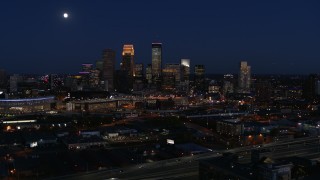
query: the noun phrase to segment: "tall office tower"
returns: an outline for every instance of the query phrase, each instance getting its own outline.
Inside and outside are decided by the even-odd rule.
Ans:
[[[111,49],[105,49],[102,54],[103,64],[103,68],[102,73],[103,77],[102,79],[104,83],[104,89],[108,91],[113,91],[114,89],[114,83],[115,65],[115,51]]]
[[[241,61],[240,64],[240,68],[238,80],[238,84],[239,92],[242,93],[248,93],[250,92],[251,78],[251,68],[246,61]]]
[[[100,71],[97,69],[93,69],[90,71],[89,78],[89,84],[90,88],[97,88],[99,86],[100,82],[100,76],[99,78],[100,74]]]
[[[163,81],[161,85],[163,91],[164,90],[174,90],[175,88],[175,77],[176,71],[175,69],[165,68],[162,71],[162,75]]]
[[[144,67],[142,63],[138,63],[140,64],[135,64],[135,73],[133,86],[133,90],[138,91],[142,90],[143,89],[144,81]]]
[[[183,90],[185,92],[189,92],[189,88],[190,76],[190,59],[181,59],[181,70],[182,74],[181,81],[181,90]]]
[[[135,64],[135,71],[134,69],[135,73],[133,74],[135,74],[135,78],[138,79],[143,79],[144,74],[143,71],[144,68],[142,63],[138,63],[140,64]]]
[[[205,91],[205,86],[206,88],[205,81],[205,66],[203,65],[195,65],[194,74],[194,80],[195,86],[195,90],[203,92]]]
[[[181,79],[182,78],[181,75],[181,66],[180,64],[170,63],[165,65],[166,72],[169,72],[173,74],[175,79],[175,87],[178,88],[180,87]]]
[[[12,75],[14,76],[10,76],[10,81],[9,79],[10,83],[10,92],[17,92],[18,90],[18,83],[22,81],[22,77],[17,74]]]
[[[127,71],[121,70],[116,70],[115,75],[115,80],[114,85],[115,91],[119,92],[120,93],[128,93],[132,92],[133,88],[133,83],[132,78],[129,77],[127,73]]]
[[[162,69],[162,44],[160,43],[152,43],[152,75],[155,81],[157,81],[158,78],[159,80],[161,75]]]
[[[98,78],[99,78],[98,81],[99,81],[98,84],[101,85],[103,80],[102,81],[103,78],[102,77],[103,73],[102,75],[103,69],[103,64],[104,64],[102,60],[97,60],[96,63],[96,70],[99,71]]]
[[[124,45],[123,48],[122,57],[122,61],[120,64],[120,71],[122,72],[117,73],[117,86],[115,86],[116,88],[120,92],[122,91],[123,93],[132,91],[133,87],[134,78],[135,74],[134,63],[134,49],[133,45]],[[124,85],[123,82],[119,81],[120,79],[125,80],[126,83]]]
[[[135,75],[134,68],[134,49],[133,45],[124,45],[123,48],[122,57],[122,61],[120,67],[121,65],[121,70],[126,71],[128,72],[129,77],[133,77]]]
[[[161,90],[162,76],[161,78],[162,66],[162,44],[160,43],[152,43],[152,81],[155,86],[158,90]]]
[[[222,90],[224,95],[226,95],[230,93],[233,93],[234,91],[234,76],[231,74],[226,74],[224,75],[223,84],[223,90]]]
[[[152,65],[150,64],[148,64],[146,68],[146,80],[148,84],[151,84],[152,82]]]
[[[81,85],[84,87],[89,87],[90,81],[89,83],[90,79],[90,74],[93,69],[93,64],[87,63],[83,64],[82,63],[82,68],[80,72],[79,73],[81,76]]]
[[[190,71],[190,59],[181,59],[181,64],[182,74],[182,78],[180,78],[184,81],[189,81]]]
[[[197,78],[204,78],[205,74],[205,66],[203,65],[195,65],[195,69],[193,70],[195,70],[194,73]]]
[[[166,64],[164,69],[162,71],[162,79],[163,77],[162,85],[162,89],[165,90],[172,90],[175,88],[180,88],[181,76],[181,68],[180,64],[176,64],[170,63],[172,64]]]

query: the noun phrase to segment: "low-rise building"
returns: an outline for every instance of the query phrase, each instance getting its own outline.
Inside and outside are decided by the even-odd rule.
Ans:
[[[62,138],[63,145],[64,144],[65,144],[69,150],[78,150],[85,149],[93,147],[102,147],[107,145],[108,143],[101,138],[102,137],[93,136],[86,138],[81,137],[83,136],[77,136],[73,135],[75,136],[67,136]]]
[[[291,180],[291,170],[293,166],[294,165],[290,162],[286,161],[279,161],[275,162],[271,160],[267,159],[263,162],[265,163],[260,164],[258,168],[258,179],[265,180]]]
[[[83,137],[90,137],[95,136],[100,137],[100,131],[96,130],[83,130],[82,132],[81,130],[79,134]]]
[[[218,121],[217,124],[216,128],[218,133],[233,136],[238,136],[242,134],[243,134],[244,127],[242,122],[238,119],[228,119],[230,120],[226,120]]]

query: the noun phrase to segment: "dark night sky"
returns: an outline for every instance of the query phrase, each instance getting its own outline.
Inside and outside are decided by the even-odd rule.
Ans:
[[[111,47],[117,51],[117,64],[120,63],[121,48],[124,43],[133,43],[136,51],[136,62],[151,63],[151,42],[158,41],[163,42],[164,63],[177,62],[182,58],[190,58],[192,63],[205,64],[208,72],[213,73],[237,73],[239,60],[247,60],[252,66],[253,73],[319,73],[320,61],[320,2],[309,0],[273,0],[266,1],[252,0],[223,0],[217,1],[209,0],[83,0],[0,0],[0,67],[11,73],[73,73],[79,71],[81,63],[88,62],[94,62],[100,58],[102,49]],[[61,17],[64,11],[70,12],[70,18],[66,20]]]

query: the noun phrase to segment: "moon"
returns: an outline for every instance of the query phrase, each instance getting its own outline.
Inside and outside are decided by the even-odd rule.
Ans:
[[[64,13],[63,16],[66,20],[69,16],[69,14],[68,13]]]

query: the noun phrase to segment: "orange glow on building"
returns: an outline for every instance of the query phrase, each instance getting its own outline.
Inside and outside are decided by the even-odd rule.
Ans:
[[[134,56],[134,46],[130,44],[131,45],[125,45],[123,46],[123,50],[122,55],[124,56],[125,55],[129,55]]]
[[[120,66],[121,68],[121,70],[127,71],[129,76],[131,78],[135,76],[135,70],[134,65],[135,67],[134,58],[134,46],[131,44],[125,44],[123,47],[122,57],[122,61]],[[129,84],[132,84],[132,82],[129,82]]]

